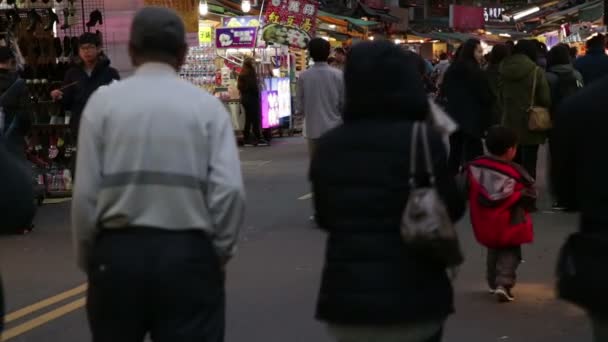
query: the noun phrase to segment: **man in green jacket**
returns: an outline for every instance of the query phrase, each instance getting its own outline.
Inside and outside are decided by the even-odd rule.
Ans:
[[[528,110],[532,105],[549,108],[551,104],[550,89],[545,73],[536,63],[537,49],[535,41],[529,40],[522,40],[514,47],[513,54],[504,60],[500,69],[499,98],[503,116],[501,121],[504,126],[514,129],[517,133],[521,144],[515,161],[526,169],[535,179],[539,145],[544,143],[547,138],[547,132],[530,131],[528,127]],[[536,76],[536,86],[533,90],[533,84]]]

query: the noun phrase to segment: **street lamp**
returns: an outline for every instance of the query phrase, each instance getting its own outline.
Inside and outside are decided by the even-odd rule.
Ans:
[[[250,12],[251,8],[251,4],[250,0],[242,0],[241,8],[244,13],[246,13]]]
[[[208,5],[206,0],[201,0],[199,4],[199,14],[202,16],[206,16],[208,13]]]

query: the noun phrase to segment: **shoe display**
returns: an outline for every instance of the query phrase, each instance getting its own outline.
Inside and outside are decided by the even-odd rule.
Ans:
[[[63,39],[63,48],[64,56],[69,58],[72,51],[71,45],[71,41],[70,37],[66,36]]]
[[[72,26],[69,24],[70,12],[68,8],[64,8],[63,11],[64,23],[61,27],[62,30],[66,30],[70,28]]]
[[[50,9],[47,9],[47,13],[49,20],[47,24],[44,28],[45,31],[50,31],[52,30],[55,23],[59,23],[59,19],[58,15],[54,12],[52,8],[48,8]]]
[[[57,37],[53,39],[54,48],[56,57],[59,57],[63,55],[63,50],[61,42],[61,39]]]
[[[28,21],[29,23],[27,29],[28,32],[32,32],[36,30],[37,26],[42,23],[42,19],[35,9],[33,9],[28,12]]]
[[[514,301],[515,299],[510,290],[504,287],[500,286],[496,288],[495,294],[499,302],[503,303],[510,302]]]
[[[101,12],[97,9],[90,13],[90,18],[88,22],[87,21],[86,26],[90,28],[95,26],[99,24],[100,25],[104,24],[103,23],[103,16]]]

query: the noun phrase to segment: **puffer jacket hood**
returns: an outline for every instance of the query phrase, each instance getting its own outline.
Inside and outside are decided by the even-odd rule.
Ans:
[[[500,71],[500,76],[506,80],[515,81],[523,79],[529,76],[532,72],[537,66],[535,63],[526,56],[522,54],[517,54],[506,58],[503,62]]]
[[[532,242],[534,237],[532,222],[529,212],[525,210],[523,204],[524,196],[536,197],[536,192],[533,187],[534,180],[518,165],[500,160],[493,157],[486,156],[476,159],[468,165],[469,197],[471,220],[476,239],[483,245],[489,248],[501,248],[510,247]]]

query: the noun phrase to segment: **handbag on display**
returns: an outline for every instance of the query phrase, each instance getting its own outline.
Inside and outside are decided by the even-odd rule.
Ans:
[[[400,230],[403,241],[414,250],[422,255],[451,268],[458,266],[463,262],[463,256],[457,234],[449,216],[447,209],[436,188],[432,160],[427,133],[427,125],[417,122],[413,125],[410,156],[410,173],[409,177],[410,187],[410,194],[402,217]],[[423,140],[421,145],[425,168],[425,172],[429,176],[428,185],[421,185],[417,183],[418,170],[417,165],[419,145],[419,140]]]
[[[535,101],[537,81],[539,68],[537,66],[534,71],[532,90],[531,104],[528,110],[529,117],[528,118],[528,130],[536,132],[543,132],[552,129],[552,122],[550,113],[548,108],[537,106],[535,106]]]
[[[608,288],[608,274],[604,271],[608,262],[608,255],[606,251],[608,247],[608,234],[604,233],[578,233],[570,234],[560,252],[557,267],[557,290],[559,298],[576,304],[593,313],[608,313],[608,296],[606,296],[606,288]]]

